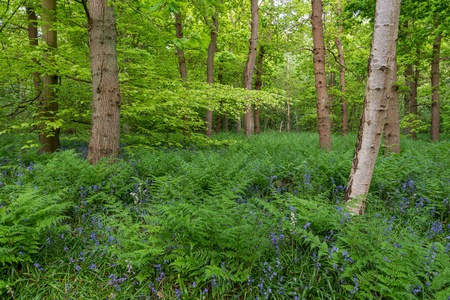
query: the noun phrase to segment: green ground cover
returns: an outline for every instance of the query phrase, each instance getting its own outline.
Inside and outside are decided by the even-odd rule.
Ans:
[[[333,150],[327,153],[317,148],[317,135],[310,133],[264,133],[247,140],[230,134],[217,136],[217,145],[185,145],[180,148],[153,147],[139,144],[139,137],[131,136],[124,140],[120,162],[114,165],[89,165],[85,159],[87,143],[81,139],[63,138],[61,152],[38,156],[36,148],[23,146],[33,144],[33,136],[0,136],[0,292],[2,298],[27,299],[341,299],[345,298],[378,299],[450,299],[450,236],[449,232],[450,158],[450,142],[444,138],[440,143],[402,139],[402,154],[390,157],[378,156],[365,216],[350,217],[342,202],[353,156],[355,136],[333,138]]]

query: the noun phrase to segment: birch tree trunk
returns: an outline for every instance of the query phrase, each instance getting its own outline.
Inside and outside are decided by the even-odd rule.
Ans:
[[[312,12],[311,19],[314,48],[314,60],[315,83],[317,94],[317,105],[318,123],[319,143],[321,148],[328,150],[332,148],[331,135],[331,128],[329,106],[329,94],[328,96],[325,68],[325,51],[323,31],[322,16],[323,11],[322,0],[311,0],[312,6]]]
[[[120,115],[121,97],[119,84],[117,54],[116,48],[117,44],[117,35],[116,26],[112,1],[104,0],[89,0],[89,8],[88,25],[92,81],[93,97],[92,128],[87,159],[93,164],[97,163],[101,158],[108,157],[114,159],[118,157],[119,153],[120,123]]]
[[[439,135],[440,127],[439,125],[440,111],[439,79],[440,66],[439,62],[440,58],[440,51],[441,45],[442,35],[438,35],[435,39],[433,43],[433,59],[431,67],[431,79],[432,95],[431,118],[431,130],[430,128],[431,136],[432,141],[436,140],[438,141],[440,137]]]
[[[39,142],[41,146],[39,153],[50,152],[56,151],[60,147],[59,134],[59,128],[57,128],[46,126],[45,122],[54,122],[57,118],[58,104],[55,89],[58,83],[58,76],[52,73],[42,76],[42,93],[40,99],[38,102],[39,134]],[[44,59],[51,63],[52,60],[52,53],[50,52],[57,48],[57,32],[53,27],[56,22],[56,0],[42,0],[42,7],[43,11],[42,16],[42,40],[48,47],[48,52],[44,54]]]
[[[251,33],[249,51],[246,64],[244,69],[243,80],[243,85],[245,89],[252,90],[252,78],[256,62],[257,47],[258,29],[259,17],[258,4],[258,0],[250,0],[251,4],[251,12],[252,16],[251,21]],[[245,105],[244,124],[244,132],[247,137],[251,137],[253,126],[253,113],[251,105]]]
[[[371,50],[368,67],[368,77],[365,92],[364,104],[352,166],[345,196],[346,205],[352,214],[365,214],[365,201],[364,197],[368,193],[376,160],[380,146],[388,105],[388,97],[393,85],[395,70],[395,64],[396,44],[398,33],[398,28],[400,8],[400,0],[377,0],[375,9],[374,28]]]

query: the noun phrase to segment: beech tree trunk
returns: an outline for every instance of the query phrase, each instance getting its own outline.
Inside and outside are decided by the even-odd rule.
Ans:
[[[323,9],[322,4],[322,0],[311,0],[312,6],[312,12],[311,19],[314,48],[314,61],[315,83],[317,94],[317,103],[318,125],[319,141],[320,147],[326,150],[330,150],[332,146],[331,135],[331,128],[329,106],[329,94],[328,96],[325,68],[325,51],[323,31],[322,16]]]
[[[256,62],[257,47],[258,29],[259,17],[258,4],[258,0],[250,0],[251,4],[251,12],[252,16],[251,21],[251,31],[250,44],[249,51],[246,64],[244,69],[243,80],[243,85],[245,89],[252,90],[252,78]],[[251,105],[245,105],[244,124],[244,132],[247,137],[251,137],[253,126],[253,111]]]
[[[210,41],[208,49],[207,66],[207,81],[210,85],[214,83],[214,56],[217,43],[218,29],[218,20],[216,16],[212,16],[212,24],[210,30]],[[210,137],[212,134],[213,111],[207,108],[206,112],[206,116],[205,120],[206,126],[206,136]]]
[[[400,153],[400,123],[399,119],[398,98],[398,92],[396,84],[393,84],[388,94],[388,109],[386,122],[384,130],[385,134],[385,149],[384,154],[389,155],[393,153]],[[397,65],[395,62],[395,68],[393,76],[393,82],[397,82]]]
[[[340,20],[339,31],[339,35],[336,37],[335,42],[338,52],[339,61],[340,65],[340,90],[342,94],[341,98],[342,106],[342,119],[341,132],[342,136],[347,135],[348,129],[348,109],[346,100],[345,95],[346,90],[345,73],[345,62],[344,53],[340,37],[343,32],[343,28],[342,23]],[[341,2],[342,1],[338,0],[337,15],[340,16],[342,12]]]
[[[439,62],[440,58],[440,51],[441,45],[442,35],[438,35],[435,39],[433,43],[433,59],[431,67],[431,79],[432,95],[431,118],[431,141],[437,140],[438,141],[440,137],[439,135],[440,127],[439,123],[440,113],[440,105],[439,84],[440,66]]]
[[[364,197],[368,193],[376,160],[381,143],[384,124],[389,103],[388,102],[389,94],[393,87],[395,67],[396,42],[398,34],[398,28],[400,8],[400,0],[377,0],[375,9],[374,28],[373,36],[368,68],[368,77],[365,92],[364,104],[352,166],[345,196],[346,205],[352,214],[364,214],[365,210],[365,204]]]
[[[101,159],[106,157],[115,160],[119,154],[120,122],[120,115],[121,97],[119,83],[118,72],[117,52],[116,48],[117,42],[117,34],[114,13],[114,9],[111,1],[105,0],[89,0],[89,6],[88,27],[92,81],[93,97],[92,126],[87,159],[93,164],[97,163]]]
[[[264,46],[261,45],[259,48],[258,60],[257,64],[256,73],[255,86],[255,90],[261,90],[262,86],[262,65],[264,54]],[[258,103],[255,107],[254,114],[254,124],[255,134],[259,134],[260,132],[260,114],[259,105]]]
[[[58,76],[55,74],[47,74],[42,77],[42,93],[40,99],[38,102],[38,112],[39,124],[38,128],[39,134],[39,142],[41,146],[39,153],[50,152],[56,151],[60,147],[59,134],[60,129],[51,126],[47,126],[45,122],[55,122],[57,118],[58,104],[55,89],[58,83]],[[52,51],[57,48],[57,32],[53,27],[56,21],[56,0],[42,0],[42,6],[43,10],[42,17],[42,41],[49,47],[48,52],[44,55],[44,59],[51,62],[52,60]]]
[[[177,47],[176,48],[178,61],[180,77],[185,83],[185,88],[187,88],[187,71],[186,62],[184,54],[184,50]],[[184,38],[183,31],[182,16],[178,13],[179,14],[175,14],[175,18],[176,36],[179,40]],[[190,118],[188,114],[184,114],[183,119],[185,124],[185,128],[183,130],[183,134],[186,136],[190,134]],[[189,106],[187,106],[187,110],[189,111]]]

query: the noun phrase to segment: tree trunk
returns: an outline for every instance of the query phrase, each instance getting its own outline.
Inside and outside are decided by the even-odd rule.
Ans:
[[[396,42],[398,34],[398,28],[400,8],[400,0],[377,0],[375,9],[374,28],[373,36],[368,68],[368,77],[365,92],[364,104],[352,166],[345,196],[346,205],[352,214],[364,214],[365,210],[365,204],[364,197],[368,193],[376,160],[381,142],[386,113],[389,104],[388,99],[393,84],[395,69],[395,64]]]
[[[28,32],[29,44],[32,48],[38,46],[38,38],[37,17],[35,11],[33,8],[27,6],[26,8],[26,12],[28,17],[28,25],[27,30]],[[32,77],[33,75],[33,85],[35,90],[35,94],[37,98],[41,95],[41,84],[40,73],[38,72],[33,72]],[[33,57],[32,60],[35,64],[38,64],[37,59]]]
[[[442,35],[438,35],[435,39],[433,43],[433,59],[431,67],[431,79],[432,95],[431,118],[431,141],[439,140],[439,130],[440,132],[439,122],[440,114],[439,116],[440,104],[439,85],[440,67],[439,63],[440,57],[440,51],[441,45]]]
[[[184,50],[177,47],[176,46],[177,55],[178,59],[179,71],[181,79],[185,82],[185,88],[187,88],[187,71],[186,62],[184,54]],[[177,39],[183,39],[184,35],[183,34],[183,30],[182,17],[180,13],[176,14],[175,15],[175,19],[176,35]],[[184,126],[183,133],[186,136],[190,134],[190,118],[188,114],[187,114],[183,116],[183,120],[185,124]],[[187,110],[189,111],[189,106],[187,106]]]
[[[42,93],[40,99],[38,102],[38,118],[40,119],[38,128],[39,130],[39,142],[41,146],[39,153],[50,152],[56,151],[60,147],[59,134],[60,129],[49,126],[46,125],[46,122],[55,122],[57,118],[58,104],[55,89],[58,83],[58,76],[55,74],[47,74],[42,77]],[[43,23],[42,28],[42,40],[48,47],[48,52],[44,55],[44,59],[51,62],[52,60],[52,51],[57,48],[57,31],[53,27],[56,21],[56,0],[42,0],[42,7],[43,8],[42,19]]]
[[[414,69],[412,64],[408,64],[406,68],[404,74],[406,86],[410,89],[405,95],[404,100],[404,116],[408,116],[410,114],[411,106],[411,89],[413,82]],[[406,135],[410,135],[411,131],[411,127],[412,126],[408,125],[409,126],[403,129],[403,134]]]
[[[259,48],[258,60],[257,64],[255,84],[255,90],[261,90],[262,86],[262,65],[264,54],[264,46],[261,45]],[[258,103],[255,107],[254,116],[254,120],[255,134],[259,134],[260,132],[260,114],[259,105]]]
[[[341,95],[342,107],[342,119],[341,132],[342,136],[347,135],[348,129],[348,111],[347,104],[345,96],[346,87],[345,76],[345,62],[343,49],[342,44],[340,37],[343,32],[343,26],[340,20],[339,31],[339,35],[336,37],[335,42],[338,52],[339,61],[340,65],[340,89],[342,96]],[[339,18],[342,12],[341,2],[342,1],[338,0],[337,14]]]
[[[257,47],[258,29],[259,17],[258,4],[258,0],[250,0],[251,4],[251,31],[250,44],[249,51],[246,64],[244,69],[243,80],[243,87],[251,91],[252,87],[252,78],[256,62]],[[244,120],[244,132],[247,137],[250,137],[252,133],[253,123],[253,111],[251,105],[246,105],[244,111],[245,109]]]
[[[218,20],[216,16],[212,16],[212,25],[210,29],[210,41],[208,49],[207,66],[207,81],[210,85],[214,83],[214,56],[217,43],[218,29]],[[212,133],[213,111],[207,108],[206,113],[205,123],[206,127],[206,136],[211,137]]]
[[[418,115],[418,101],[417,103],[418,91],[419,77],[420,73],[419,66],[419,61],[417,60],[415,64],[414,76],[410,86],[410,114],[414,115],[416,119]],[[415,131],[411,131],[411,138],[416,139],[417,139],[417,132]]]
[[[117,42],[117,34],[114,13],[114,9],[111,2],[107,0],[89,0],[89,12],[88,23],[90,54],[92,80],[93,96],[92,126],[87,159],[93,164],[97,163],[101,159],[105,157],[112,158],[113,162],[119,155],[120,121],[120,115],[121,97],[119,83],[118,72],[117,52],[116,48]]]
[[[396,84],[393,84],[388,94],[388,107],[387,118],[384,130],[385,132],[385,149],[384,154],[389,155],[392,153],[400,153],[400,123],[399,119],[398,98],[398,93]],[[393,76],[393,82],[397,82],[397,66],[395,62],[395,68]]]
[[[229,130],[228,126],[229,128],[228,122],[229,124],[228,116],[226,113],[223,118],[223,129],[224,131],[228,131]]]
[[[325,66],[325,51],[322,20],[322,0],[311,0],[312,6],[312,12],[311,19],[314,48],[314,61],[315,83],[317,94],[317,103],[318,125],[319,141],[320,147],[326,150],[330,150],[332,145],[331,138],[331,128],[329,108],[329,97],[327,89]]]
[[[241,118],[242,117],[238,116],[236,122],[236,133],[240,133],[241,129]]]

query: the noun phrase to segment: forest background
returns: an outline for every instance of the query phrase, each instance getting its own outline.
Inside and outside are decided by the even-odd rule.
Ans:
[[[24,299],[39,298],[125,299],[198,298],[285,299],[357,297],[406,299],[429,298],[447,299],[450,289],[448,227],[450,99],[448,57],[449,8],[446,1],[403,1],[399,20],[395,72],[389,110],[397,112],[386,119],[384,155],[375,168],[370,192],[365,199],[366,214],[358,219],[346,210],[346,191],[354,149],[354,142],[364,105],[376,1],[366,0],[342,1],[180,1],[31,1],[1,0],[0,17],[1,66],[0,111],[1,170],[0,181],[0,262],[0,291],[9,297]],[[317,45],[314,19],[320,16],[323,47]],[[103,157],[115,158],[107,164]]]

